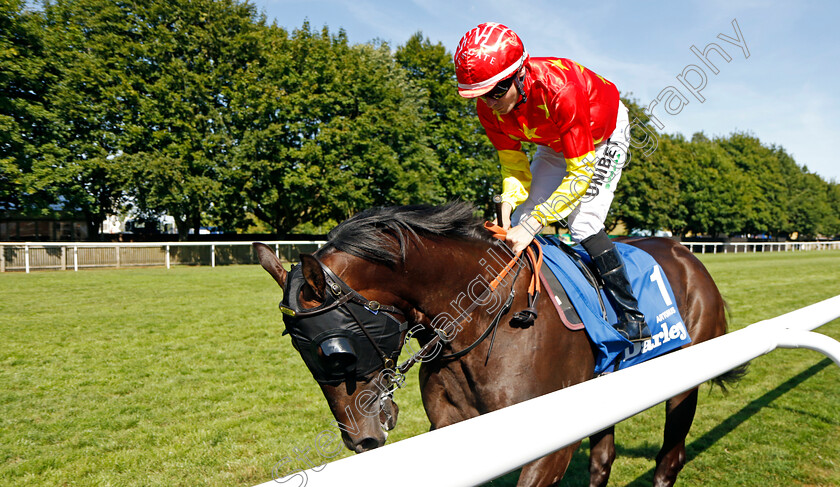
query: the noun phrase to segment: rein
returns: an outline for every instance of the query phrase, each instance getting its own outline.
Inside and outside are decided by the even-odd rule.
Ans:
[[[532,274],[528,289],[528,308],[514,315],[513,321],[524,327],[530,326],[537,317],[535,305],[540,293],[541,286],[539,276],[543,258],[542,249],[538,241],[534,240],[524,251],[517,253],[491,282],[489,286],[458,318],[455,322],[456,330],[463,319],[478,307],[480,302],[485,302],[517,263],[525,258],[531,270]],[[450,360],[460,358],[474,349],[492,333],[493,338],[485,360],[486,364],[493,346],[496,331],[501,317],[507,313],[515,297],[515,283],[524,265],[520,265],[513,277],[511,285],[511,290],[505,302],[488,328],[470,345],[460,351],[438,357],[443,360]],[[442,342],[446,344],[452,342],[440,328],[434,328],[435,336],[430,340],[415,354],[397,367],[399,374],[404,374],[418,361],[417,357],[422,356]],[[506,229],[486,221],[485,228],[492,233],[494,238],[504,241],[507,233]]]

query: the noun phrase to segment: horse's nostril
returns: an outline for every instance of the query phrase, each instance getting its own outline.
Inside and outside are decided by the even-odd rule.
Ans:
[[[380,445],[379,441],[374,438],[370,437],[366,438],[357,444],[356,452],[359,453],[371,450],[379,447]]]

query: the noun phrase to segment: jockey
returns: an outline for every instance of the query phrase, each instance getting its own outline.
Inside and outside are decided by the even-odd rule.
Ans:
[[[506,26],[496,23],[483,23],[462,36],[454,56],[459,94],[466,98],[481,98],[476,110],[488,137],[498,151],[503,181],[501,225],[508,230],[506,241],[515,254],[528,246],[543,226],[565,219],[573,240],[581,244],[591,257],[605,285],[604,289],[615,306],[619,321],[613,327],[632,342],[650,339],[650,332],[640,311],[620,255],[605,231],[604,222],[627,156],[629,129],[628,113],[614,84],[576,62],[562,58],[530,58],[519,36]],[[532,162],[522,150],[522,140],[538,144]]]

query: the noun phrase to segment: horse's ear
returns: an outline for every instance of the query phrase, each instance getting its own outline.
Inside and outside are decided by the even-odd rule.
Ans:
[[[275,280],[281,287],[285,287],[287,272],[284,268],[272,249],[268,246],[260,242],[253,242],[253,246],[257,254],[259,261],[262,266]]]
[[[323,270],[319,262],[310,254],[300,254],[303,276],[307,284],[311,289],[319,300],[323,301],[326,296],[326,281]]]

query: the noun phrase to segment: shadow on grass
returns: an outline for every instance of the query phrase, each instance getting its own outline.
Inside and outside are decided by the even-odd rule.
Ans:
[[[776,400],[825,368],[833,364],[831,360],[826,358],[802,372],[760,397],[754,400],[742,409],[725,420],[700,437],[696,439],[686,446],[687,462],[697,457],[729,433]],[[627,485],[627,487],[638,487],[652,485],[655,468],[652,468]],[[653,458],[658,451],[657,447],[648,458]]]
[[[686,446],[686,452],[689,462],[701,454],[725,436],[777,399],[833,363],[830,359],[826,358],[785,382],[769,392],[751,402],[746,406]],[[574,454],[566,474],[560,485],[587,485],[589,480],[588,467],[588,446],[586,441]],[[633,448],[624,448],[618,443],[616,447],[617,458],[626,457],[654,458],[658,452],[660,445],[649,445]],[[483,485],[485,487],[514,487],[522,469],[518,469]],[[631,487],[648,486],[652,484],[655,469],[651,468],[631,482],[626,486]]]

